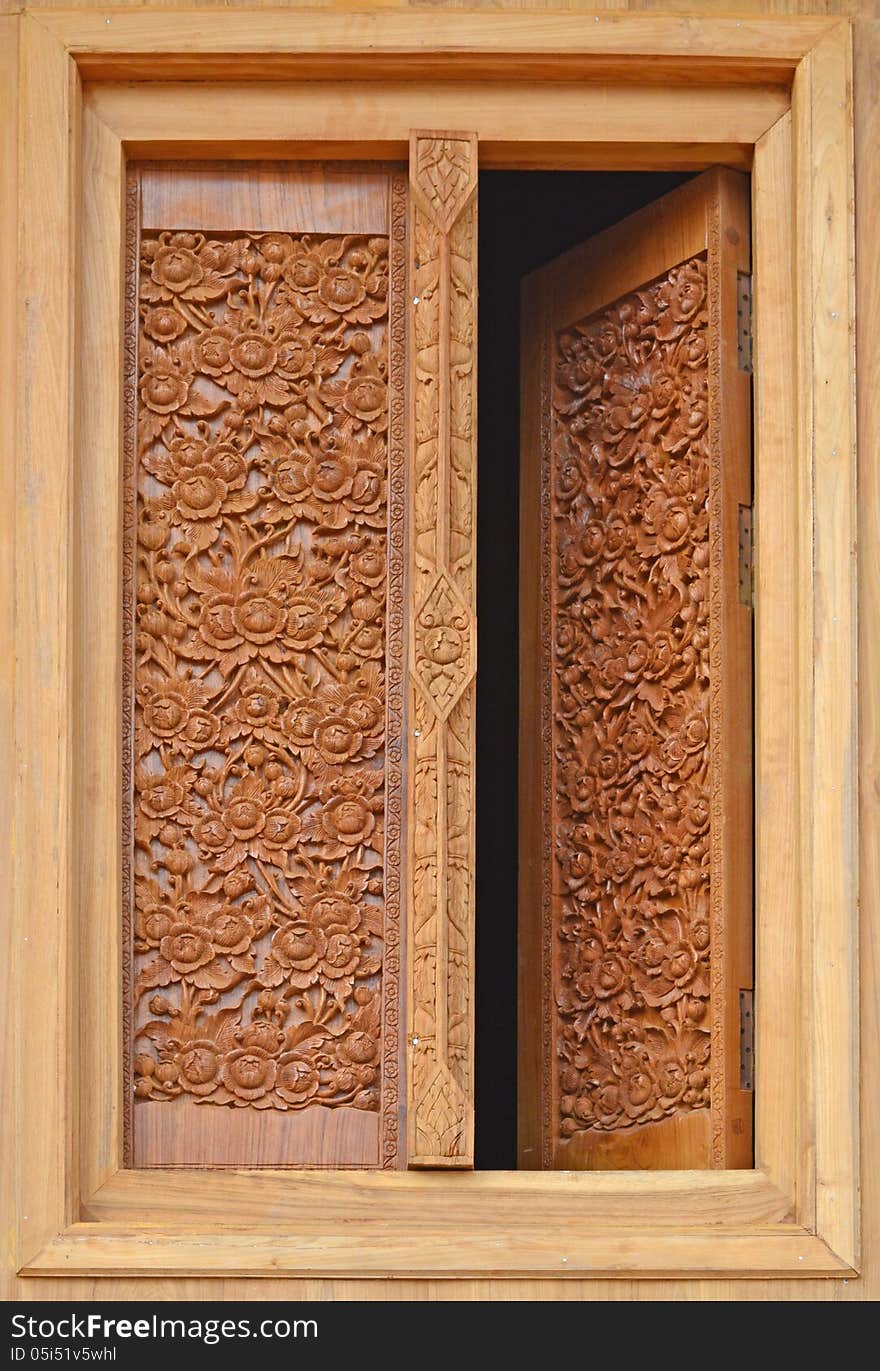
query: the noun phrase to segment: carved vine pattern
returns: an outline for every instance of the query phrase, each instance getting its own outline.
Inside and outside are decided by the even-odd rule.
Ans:
[[[467,1165],[472,1155],[472,1073],[473,775],[474,681],[476,642],[474,607],[475,470],[476,140],[468,136],[415,134],[411,156],[413,285],[412,356],[413,470],[411,488],[414,617],[411,652],[411,779],[414,822],[409,938],[411,1025],[408,1117],[410,1165],[447,1159]]]
[[[553,638],[551,767],[556,1028],[555,1049],[559,1111],[555,1127],[563,1140],[585,1130],[613,1131],[711,1106],[710,945],[717,941],[711,906],[710,501],[707,269],[703,256],[685,262],[651,285],[557,336],[552,395],[552,530],[544,530]]]
[[[125,652],[127,795],[125,886],[133,928],[125,1003],[135,1097],[288,1111],[319,1104],[383,1112],[381,1165],[397,1164],[397,1117],[403,598],[403,416],[405,179],[392,178],[391,239],[378,235],[144,233],[127,278],[127,356],[133,371],[136,335],[137,394],[127,385],[126,632]],[[129,184],[128,242],[136,243],[136,185]]]

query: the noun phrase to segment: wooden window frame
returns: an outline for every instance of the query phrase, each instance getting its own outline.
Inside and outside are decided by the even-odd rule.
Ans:
[[[17,301],[17,331],[1,331],[0,416],[5,450],[16,453],[15,494],[0,505],[4,549],[15,535],[15,854],[12,907],[18,1235],[16,1266],[22,1276],[624,1277],[851,1276],[859,1265],[855,504],[851,50],[849,22],[822,18],[682,18],[633,13],[575,14],[130,10],[40,11],[2,19],[7,127],[18,88],[19,150],[3,162],[3,203],[17,204],[21,233],[0,254],[2,298]],[[484,166],[696,169],[720,162],[753,170],[755,294],[757,1062],[756,1168],[743,1172],[577,1173],[138,1172],[121,1170],[117,745],[107,701],[119,699],[118,596],[123,192],[126,155],[405,158],[410,127],[474,128]]]

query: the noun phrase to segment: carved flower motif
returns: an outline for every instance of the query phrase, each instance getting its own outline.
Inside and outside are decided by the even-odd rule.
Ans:
[[[277,690],[255,664],[251,664],[245,670],[227,727],[228,738],[235,739],[246,734],[266,743],[281,744],[284,740],[282,715],[283,701]]]
[[[384,583],[386,572],[386,554],[383,541],[375,540],[371,543],[367,543],[351,556],[348,566],[348,574],[351,579],[361,585],[376,589]]]
[[[208,243],[202,234],[162,232],[157,239],[144,239],[140,248],[147,271],[141,275],[140,296],[149,302],[170,301],[179,298],[197,301],[215,300],[224,295],[229,287],[228,277],[236,266],[236,250],[233,244]]]
[[[139,971],[138,991],[183,980],[202,989],[228,989],[254,968],[249,951],[254,938],[261,935],[266,926],[265,902],[251,901],[249,908],[232,904],[223,897],[200,891],[186,891],[163,904],[139,902],[136,930],[152,948],[158,939],[158,956]]]
[[[289,1104],[302,1107],[318,1093],[320,1079],[314,1064],[307,1058],[295,1052],[283,1055],[278,1062],[276,1089],[278,1095]]]
[[[387,310],[387,277],[385,263],[388,244],[382,239],[363,239],[353,237],[342,240],[327,239],[323,242],[303,240],[295,245],[284,267],[284,276],[293,302],[302,315],[316,324],[333,325],[341,323],[367,325],[384,316]]]
[[[141,756],[159,742],[174,742],[177,748],[188,756],[211,747],[217,740],[220,730],[220,720],[208,708],[214,692],[201,681],[186,677],[163,678],[156,676],[142,680],[138,687],[137,697],[142,710],[142,727],[139,731],[138,751]]]
[[[139,812],[136,819],[138,835],[146,839],[158,835],[159,831],[170,819],[191,814],[192,808],[192,784],[196,775],[187,764],[167,766],[158,772],[139,768],[136,775],[136,789]]]
[[[374,433],[383,433],[387,428],[387,375],[384,361],[371,353],[358,358],[346,377],[335,378],[322,386],[320,394],[323,401],[334,405],[340,405],[356,427],[367,427]]]
[[[164,344],[171,343],[183,334],[188,326],[186,320],[178,310],[170,305],[162,305],[145,311],[143,328],[146,334],[157,342]]]
[[[190,585],[199,595],[198,641],[186,649],[194,658],[216,658],[224,674],[256,657],[279,663],[320,644],[332,616],[338,609],[338,597],[333,591],[304,584],[291,559],[283,557],[252,559],[238,571],[221,567],[188,572]]]
[[[377,671],[367,664],[349,683],[325,687],[319,696],[292,705],[286,717],[286,728],[289,744],[300,753],[308,766],[317,771],[338,767],[358,759],[368,759],[375,755],[380,741],[384,716],[382,681]]]
[[[223,1061],[220,1074],[223,1083],[237,1104],[246,1104],[258,1100],[272,1089],[277,1075],[277,1062],[261,1047],[243,1047],[229,1053]]]
[[[188,1093],[197,1096],[205,1096],[211,1094],[216,1088],[221,1059],[216,1043],[208,1039],[191,1042],[178,1055],[179,1074],[178,1078],[181,1088]]]
[[[305,921],[296,920],[282,926],[273,936],[269,955],[263,965],[261,973],[262,981],[268,985],[278,985],[285,979],[293,986],[304,989],[316,982],[319,974],[319,966],[326,950],[326,938],[322,930]]]
[[[342,1064],[360,1067],[370,1067],[378,1062],[378,1044],[375,1038],[366,1032],[355,1031],[348,1034],[337,1047],[337,1060]],[[369,1083],[368,1080],[361,1083]]]
[[[683,546],[691,531],[691,520],[689,511],[683,501],[669,500],[659,491],[649,502],[646,508],[643,525],[647,533],[656,539],[658,548],[665,553],[675,551]]]
[[[673,1002],[685,988],[695,995],[708,995],[708,985],[702,961],[692,943],[684,937],[681,923],[677,916],[671,915],[647,932],[637,949],[631,954],[635,969],[634,984],[648,1005],[661,1008]]]
[[[628,973],[624,964],[619,957],[608,955],[593,960],[589,970],[581,975],[577,981],[578,992],[586,1000],[606,1000],[619,993],[627,983]]]
[[[183,372],[169,359],[158,356],[146,366],[141,375],[139,390],[142,403],[157,415],[167,416],[185,405],[189,397],[189,383],[191,378]]]
[[[327,856],[344,857],[347,851],[368,845],[377,851],[381,838],[381,816],[383,808],[383,777],[381,772],[364,770],[348,772],[330,770],[326,774],[321,787],[321,807],[316,817],[308,822],[308,831],[323,847]]]
[[[147,471],[170,488],[156,501],[156,510],[165,512],[169,523],[180,527],[185,541],[192,547],[203,549],[215,541],[223,517],[252,509],[257,497],[244,489],[249,467],[238,450],[231,442],[212,442],[177,434],[167,446],[146,455],[142,461]]]
[[[657,326],[657,337],[661,339],[677,336],[677,326],[692,323],[705,301],[706,293],[704,270],[695,263],[688,262],[670,271],[668,279],[668,285],[664,291],[665,302],[668,306],[667,315]]]
[[[313,906],[312,914],[323,912],[323,928],[310,919],[298,919],[284,925],[274,934],[269,953],[263,964],[260,977],[266,985],[277,985],[284,981],[299,989],[307,989],[319,981],[332,991],[341,979],[349,979],[361,969],[362,951],[368,932],[360,933],[360,911],[356,909],[316,911]],[[330,922],[329,914],[343,912],[344,922]],[[369,962],[365,970],[376,969]]]
[[[231,871],[248,856],[282,868],[287,865],[287,855],[299,842],[304,832],[304,824],[297,810],[298,800],[295,786],[288,786],[283,775],[272,781],[252,773],[234,783],[224,792],[212,791],[205,798],[208,813],[192,826],[193,837],[217,870]]]
[[[144,944],[142,950],[149,948],[156,949],[163,938],[177,920],[176,901],[153,880],[147,878],[137,883],[135,895],[136,907],[134,927],[135,937],[139,944]]]
[[[200,335],[194,344],[193,357],[196,369],[239,398],[247,408],[261,405],[286,406],[299,392],[301,383],[318,367],[319,359],[314,349],[307,347],[293,329],[265,322],[254,315],[244,314],[240,320],[212,328]],[[332,370],[338,361],[336,353],[322,352],[320,371]]]

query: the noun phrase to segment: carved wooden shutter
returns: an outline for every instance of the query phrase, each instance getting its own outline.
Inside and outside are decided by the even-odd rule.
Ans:
[[[739,992],[751,987],[751,615],[737,595],[737,512],[750,501],[750,379],[737,360],[738,275],[749,270],[748,182],[732,173],[711,171],[535,274],[524,290],[520,894],[521,976],[520,1164],[526,1168],[720,1167],[751,1166],[751,1095],[739,1087]]]
[[[416,132],[411,139],[411,386],[413,463],[410,488],[410,578],[411,628],[409,776],[410,848],[408,1140],[410,1166],[470,1166],[473,1160],[473,1038],[474,758],[476,637],[475,613],[476,407],[476,137],[462,133]]]
[[[129,1164],[399,1166],[405,1155],[399,1127],[403,667],[406,609],[404,601],[406,180],[404,172],[380,168],[245,166],[177,168],[145,166],[130,173],[128,215],[125,568],[125,918],[130,934],[124,1000],[131,1078],[125,1104]]]

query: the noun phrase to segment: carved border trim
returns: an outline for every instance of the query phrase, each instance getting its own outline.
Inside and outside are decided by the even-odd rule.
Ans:
[[[540,613],[541,693],[541,820],[542,842],[541,867],[541,986],[542,1008],[541,1039],[541,1165],[546,1171],[553,1168],[553,1093],[554,1069],[553,1050],[556,1016],[553,982],[553,820],[554,798],[553,758],[553,652],[553,569],[555,564],[554,523],[552,516],[552,452],[551,359],[549,327],[545,316],[542,321],[540,366],[541,408],[540,424],[541,442],[540,482],[540,545],[542,552],[539,570],[541,581]]]
[[[138,285],[140,205],[140,180],[137,170],[127,169],[125,197],[123,380],[122,618],[122,766],[121,833],[123,855],[121,881],[122,962],[121,975],[123,1122],[123,1166],[133,1166],[133,1057],[132,1028],[133,978],[132,938],[133,922],[133,791],[134,689],[133,624],[135,598],[135,548],[136,528]]]
[[[725,993],[726,907],[724,832],[725,814],[724,701],[724,626],[722,517],[723,509],[721,358],[722,334],[721,307],[721,207],[717,192],[711,195],[707,207],[707,265],[710,350],[708,360],[709,562],[709,792],[710,814],[710,881],[709,886],[711,1055],[710,1059],[711,1167],[725,1168],[727,1085]]]
[[[408,1165],[468,1167],[473,1164],[473,827],[476,637],[475,599],[476,405],[476,135],[462,133],[416,131],[410,142],[410,408],[411,422],[410,523],[409,848],[408,893]]]
[[[392,171],[389,198],[389,390],[387,588],[386,635],[386,742],[385,765],[386,787],[385,901],[383,977],[381,1166],[386,1169],[399,1167],[399,1082],[401,1051],[400,974],[401,952],[401,867],[404,814],[403,797],[403,747],[405,692],[404,646],[405,642],[406,494],[406,399],[407,177],[403,171]]]

